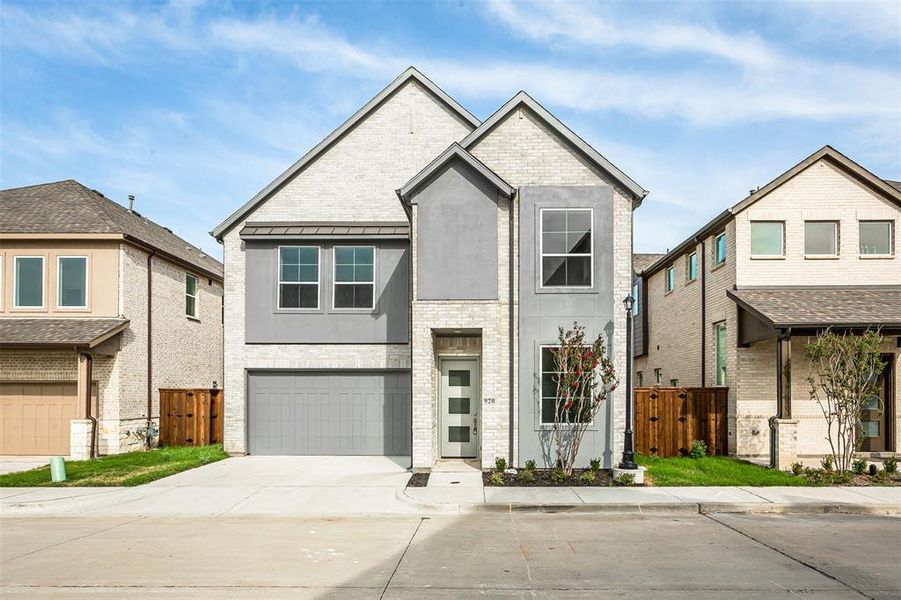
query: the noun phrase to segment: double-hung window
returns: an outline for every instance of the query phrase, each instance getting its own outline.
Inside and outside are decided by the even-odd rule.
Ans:
[[[696,280],[698,276],[698,259],[697,252],[693,252],[688,255],[686,266],[686,277],[689,282]]]
[[[780,221],[752,221],[750,224],[751,236],[751,257],[780,257],[784,256],[784,223]]]
[[[281,246],[279,252],[278,307],[282,309],[319,309],[319,277],[320,249],[316,246]]]
[[[592,243],[592,209],[542,209],[540,214],[541,228],[541,287],[591,287],[593,283],[592,273],[593,269]]]
[[[14,308],[44,308],[44,256],[15,256],[14,261]]]
[[[886,220],[884,221],[860,221],[859,226],[859,251],[861,255],[878,256],[890,256],[893,252],[893,222]]]
[[[334,246],[334,309],[374,309],[374,246]]]
[[[185,299],[185,313],[187,317],[197,318],[198,277],[190,274],[186,274]]]
[[[713,250],[714,254],[714,264],[718,266],[724,264],[727,256],[726,237],[726,233],[722,232],[714,238],[714,246]]]
[[[667,293],[673,291],[675,284],[675,267],[671,265],[665,269],[665,290]]]
[[[57,307],[62,308],[87,308],[87,286],[88,258],[84,256],[58,256],[57,261]]]
[[[557,392],[558,382],[561,374],[555,353],[559,347],[555,346],[543,346],[540,351],[541,387],[541,424],[553,424],[555,420],[555,413],[557,405]],[[568,414],[560,414],[560,423],[577,423],[579,417],[574,406]],[[588,394],[586,390],[579,391]]]
[[[805,221],[804,226],[804,250],[805,256],[838,256],[839,223],[835,221]]]

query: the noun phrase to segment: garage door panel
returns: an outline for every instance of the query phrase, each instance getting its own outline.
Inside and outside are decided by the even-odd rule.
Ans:
[[[13,383],[5,382],[0,384],[0,454],[23,455],[46,455],[51,454],[68,455],[70,447],[70,422],[77,416],[77,387],[74,383],[42,382]]]
[[[373,372],[332,371],[328,372],[254,372],[250,374],[248,391],[249,449],[252,454],[365,455],[407,455],[410,451],[410,376],[408,372]]]

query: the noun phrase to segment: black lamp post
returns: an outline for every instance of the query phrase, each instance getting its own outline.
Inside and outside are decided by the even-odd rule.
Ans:
[[[633,420],[632,364],[633,351],[632,346],[632,326],[634,298],[629,294],[623,301],[626,312],[626,376],[625,383],[626,409],[624,437],[624,444],[622,460],[619,465],[619,469],[638,469],[634,461]]]

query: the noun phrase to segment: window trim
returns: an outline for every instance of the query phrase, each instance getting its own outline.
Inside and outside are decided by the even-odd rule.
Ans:
[[[322,287],[321,283],[322,273],[322,245],[289,245],[277,245],[276,250],[276,287],[275,291],[276,295],[276,308],[280,311],[303,311],[308,312],[319,311],[322,303],[321,300]],[[311,282],[292,282],[282,281],[281,276],[281,248],[316,248],[317,252],[317,276],[315,284]],[[316,285],[317,291],[317,302],[315,307],[283,307],[281,304],[281,294],[280,292],[282,284],[309,285]]]
[[[634,283],[632,288],[633,306],[632,314],[633,318],[640,316],[641,312],[641,287],[640,283]]]
[[[16,310],[31,311],[47,309],[47,287],[46,256],[42,255],[13,255],[13,289],[12,308]],[[17,294],[18,288],[18,258],[39,258],[41,261],[41,288],[42,296],[41,305],[37,306],[23,306],[18,304]]]
[[[713,324],[714,328],[714,361],[715,371],[714,375],[715,385],[722,387],[728,386],[728,375],[727,364],[728,358],[727,354],[728,348],[728,333],[726,321],[719,321]],[[724,364],[722,366],[723,378],[723,382],[720,384],[720,377],[721,365],[719,364],[720,342],[719,333],[721,329],[724,332],[723,343]]]
[[[749,220],[749,234],[748,243],[749,255],[752,260],[781,260],[786,258],[786,222],[782,220],[760,219],[762,220]],[[758,223],[775,223],[781,225],[781,243],[780,254],[753,254],[753,226]]]
[[[690,283],[694,282],[698,280],[699,271],[698,253],[696,249],[695,251],[689,253],[686,257],[686,283]],[[694,257],[695,265],[695,274],[693,278],[691,275],[691,263],[692,257]]]
[[[654,371],[654,375],[655,385],[658,386],[662,383],[662,369],[660,368],[655,368]]]
[[[835,219],[811,219],[802,221],[804,229],[803,250],[804,258],[808,260],[821,260],[836,259],[840,257],[841,253],[840,242],[841,244],[840,227],[840,221]],[[833,254],[812,254],[807,251],[807,223],[829,223],[833,225],[833,239],[835,251]]]
[[[714,268],[718,268],[726,264],[728,256],[728,250],[726,242],[726,231],[723,231],[714,236],[714,242],[712,246]],[[719,261],[718,253],[719,239],[723,239],[723,259]]]
[[[595,230],[594,211],[593,207],[539,207],[538,226],[539,243],[538,290],[573,290],[578,291],[591,290],[595,288],[594,270]],[[565,212],[588,211],[590,216],[590,247],[589,254],[559,253],[553,253],[545,254],[543,244],[543,215],[545,211],[560,211]],[[574,285],[548,286],[544,284],[543,267],[545,256],[552,257],[589,257],[589,266],[590,281],[588,286]]]
[[[85,255],[57,255],[56,266],[56,309],[65,311],[68,310],[72,311],[85,310],[89,309],[90,305],[89,297],[90,281],[90,263],[89,256]],[[61,282],[62,269],[61,268],[61,259],[72,259],[74,258],[84,259],[85,263],[85,284],[84,305],[78,306],[65,306],[60,303],[61,297],[60,297],[62,289]]]
[[[543,366],[543,350],[550,348],[559,348],[559,343],[547,343],[545,344],[539,344],[538,351],[538,364],[539,384],[538,405],[536,414],[539,427],[545,429],[553,428],[555,422],[543,422],[543,404],[545,397],[543,394],[543,377],[545,373]],[[593,419],[591,422],[587,423],[587,428],[591,429],[597,425]],[[569,427],[576,425],[576,423],[561,423],[562,426]],[[557,373],[557,371],[548,371],[548,373]]]
[[[858,239],[857,250],[859,259],[870,260],[889,259],[894,258],[896,250],[896,245],[895,241],[896,233],[896,221],[893,219],[858,219]],[[889,223],[889,238],[890,252],[887,254],[865,254],[860,251],[860,225],[863,223]]]
[[[673,292],[675,288],[675,264],[669,264],[664,270],[664,274],[665,294],[669,294]],[[672,284],[670,284],[670,274],[672,274]]]
[[[194,298],[194,314],[192,315],[187,313],[187,302],[185,305],[185,315],[187,318],[199,321],[199,296],[200,278],[196,275],[190,272],[185,272],[185,290],[184,294],[186,298],[190,297]],[[188,278],[194,278],[195,282],[195,293],[192,297],[187,291],[187,284]]]
[[[377,246],[370,244],[337,244],[332,246],[332,293],[331,310],[343,312],[371,312],[375,310],[376,306],[376,292]],[[335,249],[339,248],[371,248],[373,257],[372,264],[372,282],[338,282],[336,274],[337,270],[337,261]],[[336,293],[336,287],[339,285],[354,285],[360,283],[371,284],[373,289],[372,298],[372,302],[370,307],[335,307]]]

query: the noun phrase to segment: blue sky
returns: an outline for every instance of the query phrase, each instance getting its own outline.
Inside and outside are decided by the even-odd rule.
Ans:
[[[132,192],[141,212],[219,257],[221,249],[207,233],[412,63],[480,118],[485,118],[520,89],[525,89],[651,193],[635,216],[635,247],[640,252],[671,248],[713,216],[827,142],[884,178],[901,179],[901,2],[685,2],[554,3],[550,2],[201,2],[4,2],[0,6],[0,184],[3,188],[74,178],[121,202]]]

